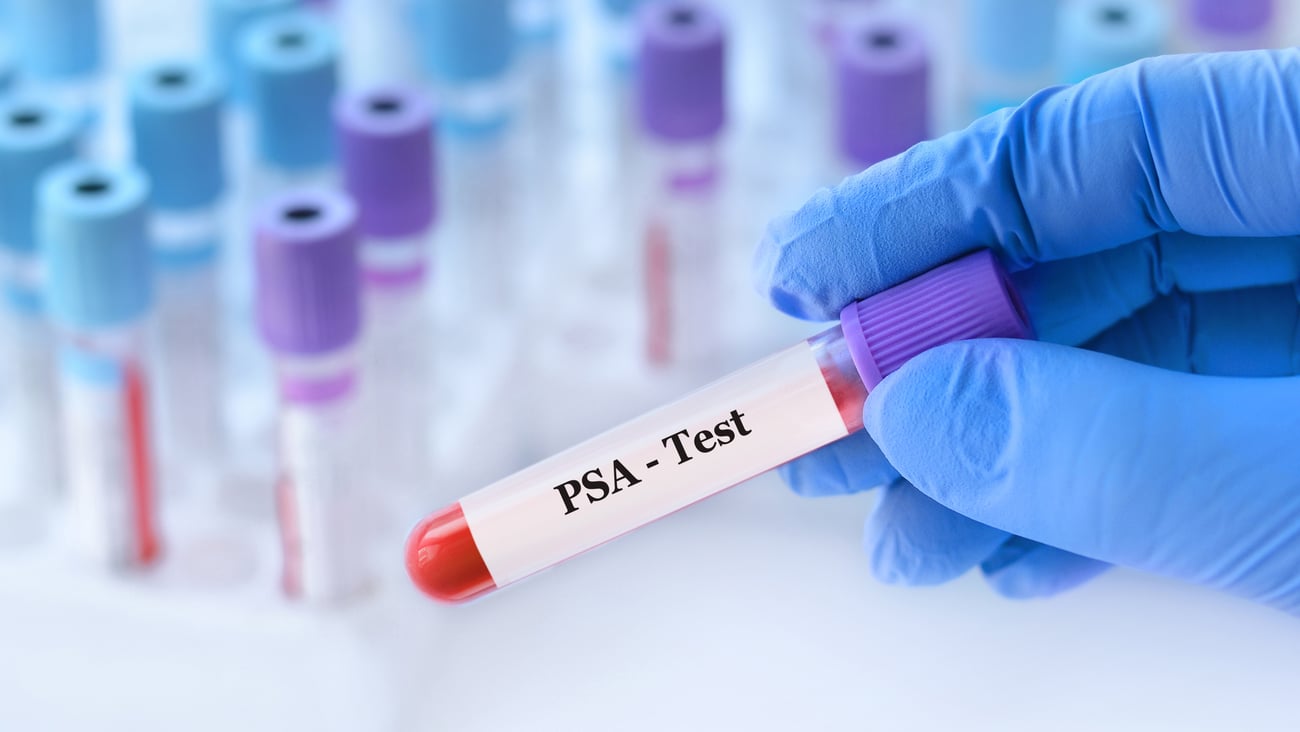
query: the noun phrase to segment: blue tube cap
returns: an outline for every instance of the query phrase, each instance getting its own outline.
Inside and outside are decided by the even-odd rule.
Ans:
[[[986,68],[998,73],[1010,75],[1026,75],[1046,70],[1050,67],[1057,26],[1058,0],[974,0],[970,5],[970,17],[967,24],[972,54]]]
[[[330,164],[335,159],[335,139],[332,121],[332,103],[337,87],[338,43],[334,33],[328,24],[315,13],[297,11],[261,20],[249,28],[241,40],[242,57],[245,63],[257,148],[262,162],[291,171],[305,170]]]
[[[413,0],[411,8],[421,41],[421,54],[428,71],[442,83],[460,84],[494,80],[505,75],[513,62],[516,38],[508,0]]]
[[[5,0],[12,39],[16,46],[19,66],[24,74],[35,79],[53,81],[79,78],[96,73],[100,68],[102,52],[99,0]]]
[[[153,207],[165,210],[188,210],[214,205],[225,189],[221,119],[223,87],[213,66],[200,62],[164,61],[141,69],[131,77],[129,84],[130,108],[130,126],[136,162],[148,176],[151,184]]]
[[[151,254],[147,232],[148,181],[142,172],[132,167],[112,167],[80,161],[62,164],[43,177],[39,192],[40,229],[46,268],[46,299],[53,320],[68,328],[90,330],[129,323],[146,314],[153,300]]]
[[[299,5],[299,0],[207,0],[206,25],[208,52],[229,84],[232,99],[241,103],[247,99],[246,83],[240,62],[239,43],[243,32],[257,21],[279,13],[290,11]]]
[[[636,10],[643,0],[601,0],[601,6],[606,14],[617,17],[630,17]]]
[[[41,176],[51,168],[75,157],[81,117],[69,109],[35,97],[20,96],[0,101],[0,247],[18,255],[33,256],[37,248],[34,218],[37,185]]]
[[[1155,56],[1165,52],[1170,30],[1170,22],[1164,9],[1157,0],[1076,0],[1065,7],[1060,17],[1058,53],[1062,81],[1073,83],[1147,57]]]

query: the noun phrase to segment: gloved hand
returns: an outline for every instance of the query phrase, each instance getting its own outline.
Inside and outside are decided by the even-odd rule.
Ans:
[[[1300,614],[1300,397],[1297,282],[1300,264],[1300,50],[1156,58],[1069,87],[1043,91],[1021,107],[979,120],[968,129],[928,142],[815,195],[800,211],[771,224],[754,262],[759,286],[780,310],[806,319],[831,320],[842,307],[977,248],[992,247],[1013,272],[1041,342],[970,341],[937,348],[914,359],[871,392],[864,412],[867,430],[782,468],[787,481],[801,494],[832,495],[885,486],[865,533],[874,572],[887,582],[938,584],[978,566],[997,590],[1012,597],[1046,596],[1081,583],[1113,563],[1216,587]]]

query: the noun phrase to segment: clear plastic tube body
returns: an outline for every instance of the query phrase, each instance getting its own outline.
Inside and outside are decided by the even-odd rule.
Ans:
[[[718,141],[711,139],[692,143],[651,144],[648,172],[651,187],[642,248],[645,304],[645,353],[648,362],[657,367],[682,366],[688,369],[705,369],[716,363],[725,344],[718,331],[726,319],[722,314],[723,299],[719,285],[722,253],[718,249],[721,225]]]
[[[861,429],[866,390],[854,366],[841,328],[837,326],[724,378],[689,395],[487,487],[433,515],[416,527],[408,546],[407,567],[419,586],[436,599],[454,602],[470,599],[535,573]]]
[[[365,283],[364,300],[367,327],[363,337],[362,372],[367,376],[363,399],[366,405],[367,473],[373,477],[381,491],[393,493],[400,500],[429,485],[432,472],[430,440],[432,427],[433,355],[434,324],[427,295],[425,253],[428,248],[427,233],[396,240],[363,240],[360,252]]]
[[[348,350],[307,358],[278,358],[277,369],[281,398],[278,428],[280,467],[276,488],[276,499],[283,551],[283,589],[288,596],[316,604],[336,604],[365,593],[373,584],[364,546],[365,528],[357,464],[356,354]]]
[[[160,389],[161,439],[165,441],[167,485],[174,490],[187,490],[194,485],[212,485],[225,455],[225,435],[223,413],[223,367],[225,360],[222,332],[222,299],[220,295],[218,259],[222,240],[222,208],[216,205],[192,211],[154,211],[151,224],[159,303]]]
[[[523,233],[529,231],[525,207],[514,171],[523,151],[516,136],[504,135],[477,140],[457,140],[442,149],[446,163],[446,202],[442,240],[445,245],[439,248],[435,265],[437,281],[435,297],[438,314],[453,323],[465,322],[470,316],[495,315],[515,312],[520,303],[519,293],[526,291],[523,279],[539,253]]]
[[[150,565],[158,558],[161,546],[157,522],[154,450],[150,420],[150,377],[146,365],[148,327],[144,320],[105,330],[59,332],[58,356],[61,391],[64,469],[73,542],[88,561],[114,571]]]
[[[7,389],[3,396],[4,408],[9,414],[10,437],[0,450],[5,469],[0,485],[0,509],[48,506],[57,494],[60,482],[57,394],[53,354],[53,336],[41,304],[39,266],[35,257],[22,256],[0,249],[0,350],[8,354],[0,366]]]

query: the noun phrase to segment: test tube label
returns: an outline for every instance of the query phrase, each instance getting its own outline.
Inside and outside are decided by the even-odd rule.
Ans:
[[[140,367],[124,365],[81,354],[66,377],[63,392],[67,479],[78,540],[85,550],[107,566],[144,565],[156,559],[159,549],[153,491],[153,477],[148,431],[148,408],[145,398],[145,377]],[[70,361],[65,353],[65,370]]]
[[[606,433],[578,447],[507,478],[461,500],[460,505],[480,553],[497,586],[505,585],[753,476],[849,434],[809,343],[802,343],[705,388],[689,397]]]
[[[352,405],[289,406],[283,414],[280,434],[282,474],[276,490],[285,562],[283,582],[286,593],[294,597],[327,601],[341,599],[364,588],[367,577],[358,527],[365,520],[356,510],[354,481],[360,477],[351,470],[351,434],[343,430],[351,420],[346,413]]]

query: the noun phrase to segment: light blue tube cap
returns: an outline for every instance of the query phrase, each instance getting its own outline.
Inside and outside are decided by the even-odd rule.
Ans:
[[[99,0],[3,0],[8,4],[7,13],[11,39],[15,46],[19,67],[23,74],[37,80],[55,81],[79,78],[96,73],[100,68],[102,51]]]
[[[968,22],[970,50],[975,60],[983,67],[995,72],[1010,75],[1024,75],[1046,70],[1053,61],[1052,55],[1057,29],[1058,0],[970,0]]]
[[[37,248],[34,218],[37,185],[42,175],[55,166],[76,156],[81,117],[72,110],[35,97],[16,96],[0,102],[0,247],[19,255],[34,255]]]
[[[246,84],[241,66],[239,46],[242,33],[255,22],[278,13],[290,11],[299,4],[299,0],[207,0],[206,29],[209,56],[215,61],[230,87],[232,100],[242,102],[247,99]]]
[[[335,138],[332,120],[332,102],[337,89],[338,46],[336,36],[326,21],[313,12],[295,11],[259,21],[248,29],[241,40],[257,147],[260,161],[291,172],[329,165],[335,158]]]
[[[1075,0],[1064,7],[1060,20],[1058,39],[1059,72],[1064,83],[1074,83],[1089,77],[1138,60],[1165,52],[1171,23],[1164,9],[1157,0]]]
[[[188,210],[215,204],[225,189],[221,117],[223,86],[214,67],[203,62],[165,61],[140,69],[129,80],[130,124],[135,160],[150,179],[153,207],[165,210]]]
[[[411,10],[419,38],[420,52],[429,73],[443,83],[459,84],[493,80],[507,73],[513,61],[515,51],[516,35],[513,27],[509,0],[412,0]]]
[[[87,330],[127,324],[147,313],[152,301],[151,252],[147,232],[148,181],[142,172],[132,167],[113,167],[79,161],[59,165],[42,179],[39,191],[39,220],[46,271],[46,299],[53,320],[66,327]]]
[[[606,14],[618,17],[630,17],[644,0],[600,0],[600,4]]]

